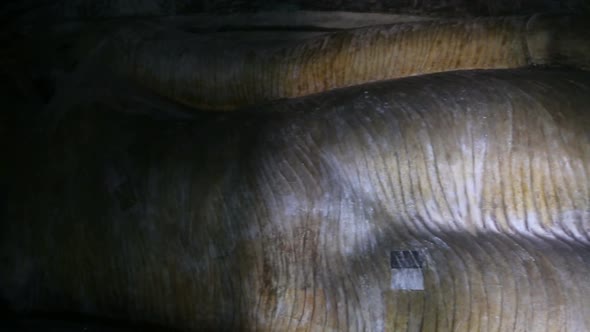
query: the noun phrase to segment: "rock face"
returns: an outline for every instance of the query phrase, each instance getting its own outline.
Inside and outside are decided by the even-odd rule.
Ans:
[[[516,68],[535,65],[559,65],[590,69],[590,21],[583,17],[538,15],[518,17],[434,20],[423,17],[396,15],[362,15],[347,13],[322,13],[298,12],[298,14],[271,14],[267,13],[238,16],[241,23],[227,24],[233,17],[200,16],[94,21],[77,21],[60,24],[44,24],[42,19],[34,19],[27,24],[11,26],[16,34],[0,33],[0,39],[7,49],[0,57],[0,70],[5,68],[20,81],[27,81],[26,69],[35,68],[34,87],[42,93],[41,100],[58,92],[64,83],[71,82],[70,75],[81,67],[93,68],[93,72],[82,72],[77,76],[96,81],[93,76],[113,71],[167,98],[200,110],[233,110],[279,99],[297,97],[374,81],[453,70]],[[400,21],[404,23],[367,26],[379,23]],[[251,19],[260,23],[243,26]]]
[[[231,110],[279,99],[298,97],[344,87],[388,79],[462,69],[493,69],[516,68],[532,65],[565,65],[580,68],[590,68],[590,24],[584,18],[535,15],[531,17],[446,20],[436,20],[367,27],[330,33],[303,39],[240,40],[236,35],[232,38],[213,38],[209,35],[192,35],[145,25],[119,31],[104,48],[104,62],[132,80],[164,96],[200,110]]]
[[[486,0],[373,0],[369,1],[337,0],[256,0],[249,1],[239,0],[141,0],[87,0],[53,1],[23,0],[4,3],[4,10],[9,13],[17,13],[26,10],[38,11],[45,16],[61,17],[65,19],[78,18],[107,18],[112,17],[180,15],[194,13],[208,13],[229,14],[242,12],[267,11],[287,11],[306,10],[367,12],[428,13],[442,15],[496,15],[509,14],[513,15],[565,10],[581,12],[589,9],[588,4],[581,0],[528,0],[508,1]]]
[[[200,113],[190,121],[154,119],[140,114],[119,112],[126,100],[113,100],[77,105],[65,113],[48,139],[39,144],[42,157],[16,172],[7,185],[10,195],[0,231],[0,295],[14,310],[82,313],[186,329],[268,330],[511,331],[582,331],[590,329],[589,181],[590,75],[585,72],[558,70],[506,70],[453,72],[369,84],[276,103],[247,112],[230,114]],[[397,278],[422,275],[424,289]],[[393,252],[410,252],[412,259],[392,259]]]

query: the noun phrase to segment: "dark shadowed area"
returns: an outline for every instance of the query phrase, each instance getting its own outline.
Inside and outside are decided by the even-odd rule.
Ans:
[[[0,166],[0,330],[15,331],[416,331],[580,331],[590,329],[590,58],[590,5],[585,0],[363,0],[145,0],[25,0],[0,3],[0,147],[4,153]]]

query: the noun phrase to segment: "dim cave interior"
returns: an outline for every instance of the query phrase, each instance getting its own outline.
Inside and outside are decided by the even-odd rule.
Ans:
[[[584,0],[252,0],[25,0],[0,3],[0,76],[3,110],[0,114],[0,139],[4,156],[0,168],[0,330],[29,331],[590,331],[590,4]]]

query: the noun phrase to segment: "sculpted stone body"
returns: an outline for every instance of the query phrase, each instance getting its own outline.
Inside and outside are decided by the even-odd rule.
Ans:
[[[282,41],[274,40],[242,41],[237,37],[226,40],[209,36],[184,34],[152,26],[143,26],[123,30],[114,36],[104,49],[103,55],[108,64],[124,75],[162,95],[197,109],[216,110],[229,110],[279,99],[297,97],[374,81],[431,73],[464,69],[493,69],[516,68],[532,65],[558,64],[581,68],[590,68],[588,57],[590,50],[590,26],[585,18],[535,15],[531,17],[486,18],[424,21],[350,29],[305,39],[291,38],[287,32]]]
[[[158,120],[110,111],[109,103],[92,105],[68,112],[49,141],[48,155],[37,178],[14,178],[14,184],[29,179],[29,191],[15,192],[0,237],[0,295],[16,310],[76,311],[188,329],[209,328],[233,330],[502,331],[581,331],[590,329],[589,181],[590,149],[590,74],[568,71],[509,70],[454,72],[375,83],[272,104],[249,112],[229,114],[200,113],[191,121]],[[390,251],[401,248],[423,250],[425,290],[413,292],[391,289]]]

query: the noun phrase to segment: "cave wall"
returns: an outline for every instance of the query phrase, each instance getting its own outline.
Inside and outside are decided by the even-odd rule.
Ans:
[[[397,13],[412,13],[459,16],[472,16],[518,14],[525,14],[534,12],[577,11],[590,11],[590,5],[587,1],[581,0],[430,0],[367,0],[363,1],[347,0],[200,0],[76,0],[69,1],[41,0],[30,0],[28,1],[8,1],[0,6],[0,14],[4,17],[17,17],[21,15],[31,15],[36,18],[70,19],[139,16],[183,15],[197,13],[208,13],[225,14],[245,12],[313,10]]]

